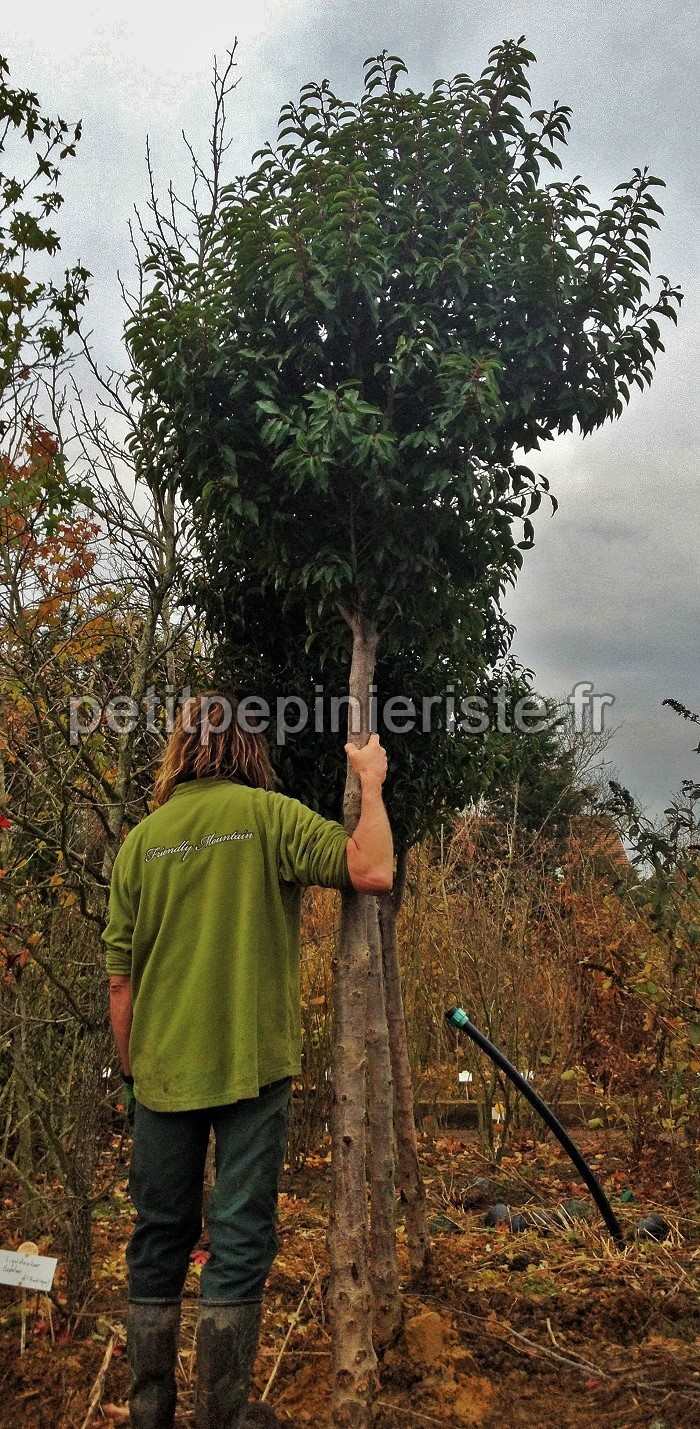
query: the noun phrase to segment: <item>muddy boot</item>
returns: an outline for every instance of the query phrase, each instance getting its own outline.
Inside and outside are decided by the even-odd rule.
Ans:
[[[275,1426],[279,1422],[267,1405],[248,1405],[248,1396],[258,1343],[262,1307],[260,1303],[219,1305],[202,1302],[200,1306],[197,1340],[197,1375],[195,1405],[195,1429],[244,1429],[248,1426]]]
[[[175,1372],[181,1303],[143,1303],[129,1302],[127,1314],[127,1356],[131,1372],[131,1383],[129,1395],[129,1409],[131,1429],[173,1429],[176,1401],[176,1387]]]

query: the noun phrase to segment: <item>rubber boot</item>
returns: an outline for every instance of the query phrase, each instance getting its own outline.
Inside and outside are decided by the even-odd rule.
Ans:
[[[131,1372],[129,1399],[130,1426],[134,1429],[173,1429],[176,1403],[176,1383],[175,1372],[181,1307],[179,1303],[138,1303],[129,1301],[127,1313],[127,1356]]]
[[[271,1409],[265,1404],[248,1405],[248,1397],[258,1343],[262,1308],[260,1302],[250,1304],[210,1305],[205,1302],[200,1305],[197,1339],[197,1375],[195,1401],[195,1429],[252,1429],[256,1426],[273,1428],[280,1423]]]

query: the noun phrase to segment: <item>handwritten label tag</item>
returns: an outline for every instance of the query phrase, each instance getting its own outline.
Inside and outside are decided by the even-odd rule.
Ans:
[[[31,1254],[25,1254],[0,1248],[0,1283],[17,1286],[37,1291],[49,1291],[52,1285],[57,1263],[57,1258]]]

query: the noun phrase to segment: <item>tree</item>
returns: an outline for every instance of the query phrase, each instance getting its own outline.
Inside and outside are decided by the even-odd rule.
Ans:
[[[65,1193],[69,1311],[76,1310],[89,1287],[93,1198],[98,1136],[107,1108],[103,1075],[111,1057],[99,932],[103,923],[110,872],[123,827],[145,813],[153,763],[160,746],[157,730],[144,731],[142,717],[123,734],[100,721],[91,739],[72,739],[68,701],[78,693],[102,708],[128,679],[128,695],[139,705],[148,683],[182,672],[191,654],[187,618],[175,623],[171,608],[182,593],[178,557],[187,550],[186,516],[168,489],[169,453],[150,423],[148,401],[128,402],[128,375],[98,372],[80,327],[89,274],[80,264],[56,280],[53,261],[61,248],[52,220],[61,207],[60,163],[75,154],[81,128],[43,115],[33,92],[9,88],[7,62],[0,57],[0,154],[11,153],[14,170],[0,174],[0,689],[0,902],[6,999],[4,1029],[9,1031],[7,1130],[2,1156],[29,1194],[26,1204],[37,1225],[41,1195],[35,1178],[43,1155],[52,1159]],[[73,373],[81,346],[102,395],[88,417]],[[71,380],[77,403],[70,432],[66,409]],[[16,1161],[7,1156],[10,1128],[16,1126]],[[117,434],[115,416],[131,439],[127,450]],[[39,1001],[47,1018],[36,1016]]]
[[[6,1136],[0,1157],[22,1184],[27,1233],[37,1230],[43,1216],[66,1231],[68,1312],[79,1310],[90,1285],[93,1207],[104,1191],[94,1187],[101,1135],[109,1112],[105,1071],[112,1061],[111,1036],[106,1019],[101,932],[115,842],[113,809],[129,824],[147,812],[153,765],[159,749],[160,707],[155,726],[144,727],[143,710],[127,733],[98,716],[116,694],[123,699],[125,671],[131,693],[146,671],[160,692],[167,680],[169,654],[176,654],[178,677],[187,676],[188,641],[155,629],[152,614],[162,575],[162,535],[150,512],[129,505],[128,494],[118,482],[109,506],[98,502],[98,477],[93,473],[92,509],[50,520],[50,495],[37,495],[59,442],[45,429],[35,430],[22,462],[7,472],[0,466],[0,541],[0,633],[2,721],[0,749],[5,786],[0,795],[0,855],[3,916],[0,932],[0,967],[4,981],[0,1035],[7,1048]],[[65,1192],[45,1207],[39,1176],[48,1159]],[[83,736],[74,739],[69,702],[78,695],[89,703],[78,719]],[[124,749],[129,759],[128,789],[123,785]],[[8,1156],[10,1127],[17,1141]],[[136,522],[147,521],[138,541]]]
[[[59,187],[62,161],[75,155],[81,125],[69,126],[64,119],[43,114],[36,93],[10,86],[8,61],[0,54],[0,342],[0,503],[3,576],[7,582],[7,603],[12,614],[17,617],[15,576],[22,559],[16,538],[27,511],[35,515],[39,494],[47,529],[52,528],[62,507],[71,509],[67,501],[59,446],[37,414],[41,396],[47,386],[55,390],[65,363],[70,361],[70,337],[76,332],[80,311],[87,297],[88,271],[80,264],[65,272],[63,283],[39,276],[47,258],[54,258],[61,244],[51,221],[63,202]],[[13,1045],[16,1094],[20,1129],[18,1152],[21,1170],[25,1176],[32,1163],[31,1105],[22,1071],[27,1071],[24,1021]],[[3,708],[0,717],[0,813],[7,799],[6,736],[6,674],[3,660]],[[5,930],[16,928],[18,909],[11,883],[6,883],[0,895],[0,919]],[[13,860],[14,829],[5,812],[0,830],[0,859],[5,869]],[[19,960],[27,955],[26,945],[16,953]],[[11,157],[12,170],[5,169],[6,153]]]
[[[515,676],[515,662],[505,656],[514,632],[485,591],[470,594],[471,611],[483,599],[487,624],[480,638],[465,646],[460,659],[436,656],[427,668],[417,650],[390,657],[379,655],[377,666],[377,727],[389,752],[390,775],[385,792],[397,850],[397,874],[394,892],[379,899],[384,982],[393,1083],[398,1185],[406,1217],[407,1244],[412,1274],[418,1277],[424,1272],[429,1248],[424,1194],[418,1161],[412,1086],[396,935],[396,918],[402,902],[407,851],[472,801],[505,780],[494,763],[497,742],[488,730],[463,728],[462,701],[479,696],[487,708],[494,708],[497,688],[506,691],[511,703],[529,687]],[[293,612],[287,599],[285,616],[280,601],[225,561],[217,545],[204,539],[202,580],[191,592],[195,605],[202,610],[213,644],[212,656],[215,679],[234,684],[241,695],[253,692],[273,714],[290,703],[290,724],[295,725],[299,698],[315,716],[281,741],[272,725],[272,758],[285,789],[329,817],[335,817],[342,798],[344,733],[331,701],[346,679],[346,655],[323,641],[311,643],[309,649],[290,643],[289,630],[304,629],[304,608]],[[373,1046],[378,1044],[378,1015],[374,1012]],[[409,710],[408,729],[400,714]]]
[[[700,780],[688,776],[658,820],[645,814],[629,790],[617,780],[610,780],[605,812],[614,820],[630,854],[630,870],[623,875],[613,868],[608,874],[612,905],[617,901],[633,932],[626,942],[613,941],[603,962],[590,959],[583,965],[604,976],[603,986],[624,1002],[626,1029],[638,1027],[636,1042],[620,1038],[629,1064],[623,1067],[626,1081],[635,1087],[635,1099],[641,1110],[632,1124],[634,1150],[639,1151],[653,1131],[680,1147],[683,1134],[686,1148],[697,1144],[700,1115],[697,1081],[700,1070],[700,1006],[698,1002],[698,948],[700,944]],[[700,715],[673,697],[662,702],[692,725],[700,725]]]
[[[358,103],[334,96],[328,81],[303,87],[299,103],[283,106],[277,143],[258,152],[252,173],[221,189],[218,211],[194,220],[207,245],[190,259],[161,233],[147,261],[152,285],[127,332],[134,367],[177,445],[180,488],[228,562],[305,614],[305,628],[287,630],[296,647],[308,639],[349,653],[348,689],[360,713],[353,739],[366,738],[375,657],[415,649],[425,664],[483,631],[483,609],[468,610],[468,594],[494,575],[501,590],[515,577],[534,535],[531,517],[548,493],[547,482],[515,459],[577,423],[583,435],[622,411],[633,383],[648,384],[661,341],[657,317],[674,317],[680,295],[664,277],[657,299],[648,301],[649,229],[657,226],[652,189],[663,181],[638,168],[601,210],[579,180],[541,182],[542,166],[562,167],[555,146],[566,141],[569,109],[530,111],[527,70],[533,58],[521,40],[498,45],[480,77],[437,81],[429,95],[397,87],[406,66],[386,53],[366,63],[364,93]],[[367,957],[366,905],[352,894],[344,899],[335,988],[336,1017],[332,1264],[337,1425],[364,1425],[376,1370],[371,1341],[364,1205],[364,1088]],[[357,814],[359,792],[348,774],[343,807],[349,829]]]
[[[37,277],[36,270],[43,256],[54,257],[61,243],[50,221],[63,202],[58,186],[61,161],[74,156],[81,131],[80,122],[71,129],[65,120],[42,114],[37,96],[31,91],[11,88],[7,58],[0,54],[0,217],[0,508],[4,508],[2,528],[2,569],[7,591],[7,607],[10,618],[19,615],[18,601],[23,559],[22,538],[25,511],[34,521],[39,509],[49,530],[55,517],[55,506],[68,506],[59,444],[38,417],[37,406],[42,384],[57,389],[62,365],[71,360],[67,341],[77,330],[80,310],[86,299],[88,272],[80,265],[65,273],[64,286]],[[0,718],[0,803],[6,795],[6,772],[2,749],[4,729]],[[11,173],[4,169],[8,141],[15,161]],[[12,921],[12,911],[3,895],[0,905],[5,920]],[[0,838],[0,851],[7,852],[8,836]]]
[[[496,739],[495,762],[502,776],[495,783],[488,804],[489,812],[504,824],[515,822],[523,833],[538,833],[546,829],[555,858],[558,844],[567,837],[570,819],[591,804],[592,787],[582,783],[576,757],[576,748],[562,740],[562,728],[566,726],[566,716],[554,700],[541,699],[541,728],[506,731]],[[517,693],[523,699],[525,686],[521,685]]]

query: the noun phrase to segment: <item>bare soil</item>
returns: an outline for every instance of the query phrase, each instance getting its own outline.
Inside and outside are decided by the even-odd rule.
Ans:
[[[382,1357],[376,1429],[481,1426],[485,1429],[547,1428],[678,1429],[700,1423],[700,1215],[688,1185],[664,1170],[657,1155],[633,1171],[626,1166],[614,1132],[589,1133],[579,1138],[595,1164],[630,1235],[642,1215],[657,1209],[672,1225],[670,1238],[662,1244],[632,1239],[624,1252],[615,1251],[594,1218],[562,1230],[516,1232],[484,1226],[484,1211],[492,1201],[551,1210],[568,1198],[587,1198],[559,1148],[523,1140],[497,1169],[485,1161],[472,1134],[422,1140],[434,1236],[433,1262],[423,1284],[406,1288],[404,1334]],[[10,1429],[81,1429],[104,1356],[112,1349],[90,1427],[128,1422],[124,1253],[134,1216],[126,1190],[128,1144],[116,1136],[103,1168],[105,1183],[115,1177],[111,1192],[94,1210],[94,1287],[78,1321],[67,1322],[59,1307],[63,1297],[64,1269],[60,1228],[39,1242],[40,1251],[60,1256],[50,1317],[46,1297],[29,1297],[25,1353],[20,1356],[20,1294],[0,1285],[0,1420]],[[287,1175],[280,1203],[280,1251],[269,1282],[255,1382],[258,1395],[275,1372],[267,1395],[283,1425],[324,1426],[330,1424],[330,1338],[326,1312],[328,1159],[318,1156],[300,1172]],[[205,1239],[193,1256],[184,1295],[179,1370],[178,1429],[192,1423],[198,1277],[207,1254]],[[16,1203],[5,1193],[2,1243],[15,1249],[22,1237],[12,1226]],[[408,1271],[402,1224],[398,1225],[402,1270]]]

